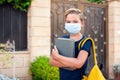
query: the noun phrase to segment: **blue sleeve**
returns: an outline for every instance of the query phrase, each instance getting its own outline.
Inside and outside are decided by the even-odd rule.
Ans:
[[[91,41],[89,40],[86,42],[85,43],[81,48],[80,50],[84,50],[87,51],[89,56],[90,56],[91,45],[92,45]]]
[[[63,35],[65,36],[60,36],[60,38],[70,38],[70,36],[68,35]]]

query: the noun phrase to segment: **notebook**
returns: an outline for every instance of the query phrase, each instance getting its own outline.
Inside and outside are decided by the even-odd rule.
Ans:
[[[55,38],[55,44],[59,52],[59,54],[67,57],[75,57],[75,53],[74,44],[74,40],[73,39],[65,38]]]

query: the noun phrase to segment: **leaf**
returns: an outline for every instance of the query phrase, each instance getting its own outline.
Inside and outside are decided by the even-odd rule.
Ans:
[[[0,0],[0,5],[4,5],[4,3],[7,3],[13,6],[13,8],[18,9],[22,11],[27,12],[28,7],[31,5],[31,1],[33,0]]]
[[[8,4],[9,3],[13,2],[13,0],[7,0]]]
[[[104,0],[88,0],[86,1],[93,2],[99,4],[103,3]]]
[[[0,0],[0,5],[5,3],[5,0]]]

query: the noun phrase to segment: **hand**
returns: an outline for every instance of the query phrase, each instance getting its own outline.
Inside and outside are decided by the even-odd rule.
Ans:
[[[60,55],[59,54],[58,50],[56,46],[55,45],[53,50],[52,48],[52,56],[54,59],[58,59],[56,58]]]

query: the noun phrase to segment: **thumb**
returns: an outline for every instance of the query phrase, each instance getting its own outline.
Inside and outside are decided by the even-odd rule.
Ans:
[[[58,53],[58,50],[56,46],[54,46],[55,51]]]

